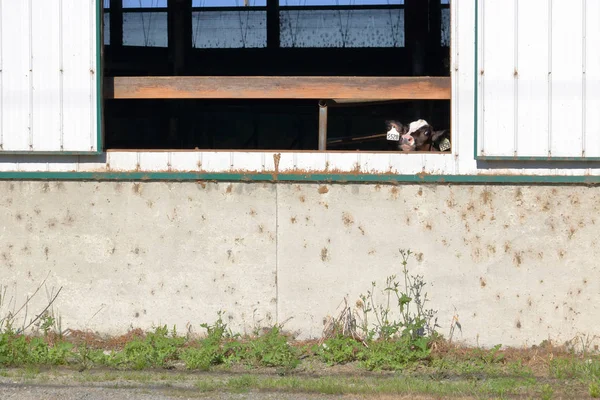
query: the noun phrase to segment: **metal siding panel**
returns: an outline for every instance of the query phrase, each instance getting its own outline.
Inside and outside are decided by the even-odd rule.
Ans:
[[[360,160],[361,173],[384,173],[390,171],[390,157],[382,154],[359,154]]]
[[[328,155],[329,164],[328,165],[330,171],[337,171],[346,172],[355,171],[360,168],[359,159],[358,155],[355,153],[332,153]]]
[[[328,158],[326,153],[310,153],[305,155],[307,156],[296,157],[295,163],[295,168],[299,170],[312,171],[322,171],[328,169]]]
[[[600,23],[600,1],[594,0],[587,0],[585,13],[586,19],[586,52],[585,97],[586,101],[585,106],[585,141],[586,157],[600,157]]]
[[[200,170],[207,172],[225,172],[230,171],[230,152],[207,152],[203,153],[202,157]]]
[[[551,61],[551,117],[550,138],[551,156],[556,157],[582,157],[583,101],[583,75],[582,70],[583,48],[582,26],[583,18],[582,0],[553,0],[552,4]]]
[[[30,20],[29,1],[23,0],[13,1],[2,1],[2,19],[1,23],[2,37],[2,124],[2,136],[1,149],[5,151],[30,151],[30,105],[31,88],[30,75]]]
[[[548,82],[548,59],[549,53],[547,44],[549,31],[548,8],[548,0],[528,0],[518,2],[518,53],[516,69],[518,73],[517,110],[517,156],[548,156],[548,103],[549,99]]]
[[[108,152],[106,160],[107,164],[107,169],[114,171],[135,171],[139,169],[139,157],[138,153],[134,152]]]
[[[262,154],[259,152],[231,152],[230,157],[231,169],[237,171],[237,170],[248,171],[264,171],[264,164]]]
[[[61,121],[60,70],[61,66],[60,57],[60,0],[33,0],[32,17],[32,43],[33,65],[33,127],[32,131],[33,141],[33,151],[61,151]]]
[[[169,170],[169,162],[170,156],[169,152],[153,152],[150,151],[146,152],[138,152],[139,164],[139,169],[142,171],[165,171]]]
[[[514,84],[515,32],[515,16],[514,1],[496,0],[488,0],[479,4],[483,9],[483,21],[481,21],[483,32],[481,43],[483,47],[483,95],[483,129],[480,133],[481,147],[482,151],[485,155],[514,156],[514,142],[513,137],[515,126],[514,98],[515,92]]]
[[[171,171],[199,171],[199,162],[201,158],[201,152],[171,152],[170,160],[171,166]]]
[[[64,150],[69,151],[90,151],[96,149],[96,93],[95,86],[96,76],[95,55],[96,41],[95,28],[96,24],[95,13],[95,0],[63,0],[62,10],[63,32],[62,36],[63,68],[63,102],[64,116],[63,120]]]
[[[450,154],[447,153],[442,155],[438,154],[426,154],[422,155],[422,159],[423,171],[429,174],[455,174],[454,168],[455,164],[454,161],[454,157]]]

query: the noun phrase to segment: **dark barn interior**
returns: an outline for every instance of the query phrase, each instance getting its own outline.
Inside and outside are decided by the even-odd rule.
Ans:
[[[328,77],[449,77],[449,0],[322,1],[322,5],[305,5],[307,1],[261,0],[222,1],[223,6],[213,7],[200,0],[104,0],[104,78],[109,80],[113,77],[199,76]],[[319,98],[158,98],[125,99],[107,96],[104,107],[105,145],[108,150],[127,149],[182,149],[287,150],[324,150],[319,145],[319,101],[327,100],[327,151],[398,151],[397,142],[387,141],[385,135],[385,119],[396,119],[406,123],[422,118],[438,129],[450,129],[450,100],[414,100],[407,98],[377,101],[335,101]]]

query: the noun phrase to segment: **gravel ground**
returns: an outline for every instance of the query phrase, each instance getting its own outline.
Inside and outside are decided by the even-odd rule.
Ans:
[[[204,399],[227,400],[315,400],[319,399],[330,400],[376,399],[380,400],[403,399],[423,400],[437,398],[432,396],[398,395],[335,395],[266,391],[252,391],[241,393],[226,391],[200,391],[196,385],[198,377],[204,377],[204,381],[219,380],[226,380],[236,375],[228,373],[208,373],[201,375],[172,374],[161,372],[132,372],[124,371],[120,373],[112,372],[106,376],[105,371],[97,371],[80,373],[76,371],[62,369],[33,372],[21,369],[12,370],[0,369],[0,400],[160,400]]]
[[[74,385],[68,386],[10,384],[0,383],[0,399],[5,400],[131,400],[174,400],[197,399],[234,400],[332,400],[375,399],[379,400],[404,399],[420,400],[431,399],[436,399],[440,397],[413,396],[397,396],[387,395],[377,396],[327,395],[300,393],[261,392],[237,393],[212,392],[206,393],[195,392],[194,390],[156,388],[150,387],[122,388]]]
[[[208,393],[199,393],[191,390],[155,388],[150,387],[138,388],[120,388],[98,387],[71,386],[30,385],[12,384],[8,385],[2,384],[0,388],[0,398],[4,400],[100,400],[108,399],[113,400],[168,400],[201,399],[234,400],[250,399],[255,400],[274,400],[327,399],[340,398],[340,396],[333,396],[284,393],[245,393],[241,394],[212,392]],[[343,397],[348,400],[352,397]]]

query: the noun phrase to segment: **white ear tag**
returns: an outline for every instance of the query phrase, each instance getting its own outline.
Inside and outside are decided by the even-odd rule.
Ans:
[[[450,139],[445,138],[439,143],[439,147],[440,151],[445,151],[450,149],[451,148],[451,144],[449,140]]]
[[[390,141],[399,141],[400,139],[400,133],[395,129],[397,128],[393,127],[387,132],[387,140]]]

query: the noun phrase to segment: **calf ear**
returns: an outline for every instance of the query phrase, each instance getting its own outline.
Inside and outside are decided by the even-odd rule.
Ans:
[[[432,141],[435,142],[439,141],[440,140],[445,137],[448,137],[449,135],[449,131],[447,130],[443,130],[439,131],[433,131],[432,136]]]

